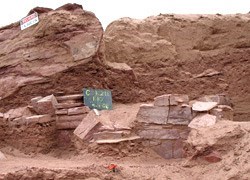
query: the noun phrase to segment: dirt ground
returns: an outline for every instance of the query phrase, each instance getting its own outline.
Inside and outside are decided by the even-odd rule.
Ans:
[[[224,179],[236,180],[241,179],[245,180],[250,179],[250,145],[249,141],[250,123],[244,122],[220,121],[213,126],[205,129],[197,130],[192,130],[187,141],[187,145],[199,151],[198,156],[192,159],[191,155],[195,155],[194,150],[188,158],[167,160],[157,155],[152,149],[139,147],[134,151],[126,150],[125,146],[117,146],[119,153],[113,154],[108,151],[108,149],[96,150],[89,151],[88,147],[77,150],[71,147],[69,148],[54,148],[48,154],[24,153],[10,146],[6,146],[0,149],[6,156],[6,160],[0,160],[0,179],[90,179],[94,180],[101,179],[153,179],[157,180],[165,179],[182,180],[193,179],[197,180],[202,179],[208,180],[213,179],[217,180]],[[118,121],[123,122],[124,118],[128,120],[124,124],[131,124],[138,108],[140,104],[134,104],[126,105],[116,104],[114,108],[116,113],[112,112],[111,117],[119,117]],[[202,156],[208,150],[218,151],[221,156],[221,161],[214,163],[209,162],[204,160]],[[117,172],[113,172],[108,169],[109,164],[117,164]],[[133,112],[130,114],[126,113],[129,111]]]

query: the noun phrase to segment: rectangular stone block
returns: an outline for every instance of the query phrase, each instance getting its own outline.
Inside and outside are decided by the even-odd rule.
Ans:
[[[107,132],[98,132],[93,134],[93,138],[94,140],[98,140],[113,139],[117,139],[121,138],[128,137],[130,133],[130,131],[119,131],[109,132],[105,131]]]
[[[92,129],[99,123],[100,123],[98,119],[99,116],[95,116],[97,115],[93,112],[95,111],[90,111],[87,116],[83,119],[79,126],[75,129],[74,134],[81,139],[85,139],[85,138]]]
[[[34,110],[39,114],[41,115],[46,114],[54,115],[55,113],[57,103],[58,103],[55,97],[53,96],[55,95],[49,95],[51,96],[47,96],[43,98],[37,97],[37,99],[35,98],[31,100],[32,105]],[[35,100],[39,99],[38,101]]]
[[[58,109],[65,109],[79,107],[83,106],[83,103],[58,103],[55,107]]]
[[[72,94],[74,95],[71,95],[59,96],[55,98],[59,101],[77,100],[83,100],[83,94]]]
[[[53,121],[53,120],[50,115],[33,115],[35,116],[23,117],[16,118],[13,120],[8,122],[12,125],[27,125],[32,124],[45,123]]]
[[[173,141],[171,140],[163,140],[161,144],[157,146],[153,146],[152,149],[158,154],[162,157],[166,159],[170,159],[173,158]]]
[[[185,152],[183,148],[183,140],[177,140],[173,142],[173,158],[184,158],[185,156]]]
[[[34,123],[45,123],[53,121],[50,115],[35,115],[33,116],[27,117],[25,118],[27,123],[27,124]]]
[[[160,106],[158,107],[165,106],[169,106],[170,104],[170,94],[165,94],[167,95],[158,96],[154,98],[154,106]]]
[[[138,122],[150,123],[161,124],[166,124],[169,111],[169,108],[167,107],[159,107],[151,105],[146,104],[142,104],[144,105],[141,105],[139,111],[137,115],[137,118]]]
[[[89,112],[90,111],[89,107],[85,106],[80,107],[70,108],[68,110],[68,115],[72,115],[85,114]]]
[[[138,132],[138,134],[141,138],[146,139],[162,139],[160,140],[167,139],[179,139],[180,137],[180,132],[176,129],[153,129],[149,130],[149,129],[147,130],[142,130]]]
[[[56,119],[56,123],[64,122],[79,121],[81,122],[86,116],[85,114],[80,114],[82,115],[74,115],[70,116],[66,115],[57,116]]]
[[[171,94],[170,96],[169,103],[170,101],[170,105],[175,105],[184,104],[184,103],[188,104],[189,100],[189,99],[188,95],[182,94]]]
[[[69,122],[64,122],[56,123],[56,128],[60,130],[64,130],[68,129],[68,130],[77,128],[81,122],[79,121],[67,121]]]
[[[190,121],[191,121],[193,117],[191,107],[189,106],[170,106],[169,115],[167,123],[177,125],[188,125]]]
[[[59,109],[61,110],[56,110],[55,113],[57,115],[67,115],[68,113],[68,109]]]

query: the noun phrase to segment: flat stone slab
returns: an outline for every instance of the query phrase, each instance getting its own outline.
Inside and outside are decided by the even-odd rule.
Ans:
[[[63,101],[72,100],[79,100],[83,99],[83,94],[74,94],[72,95],[58,96],[55,98],[59,101]]]
[[[27,125],[32,124],[45,123],[53,121],[53,120],[50,115],[33,115],[35,116],[23,117],[17,118],[12,121],[10,121],[10,124],[15,125]]]
[[[131,136],[131,137],[116,139],[110,139],[100,140],[94,141],[98,144],[109,144],[118,143],[126,141],[130,141],[140,139],[140,137],[138,136]]]
[[[70,130],[75,129],[80,125],[81,121],[71,121],[69,122],[64,122],[56,123],[56,128],[59,130]]]
[[[137,118],[138,122],[150,123],[161,124],[166,124],[167,122],[168,115],[169,111],[169,108],[167,107],[160,107],[154,106],[151,104],[142,104],[140,107],[139,111],[137,115]]]
[[[76,136],[83,140],[88,134],[99,122],[98,117],[100,116],[95,116],[97,115],[93,112],[95,111],[90,111],[87,116],[86,116],[75,130],[74,133]]]
[[[74,115],[70,116],[66,115],[57,116],[56,118],[56,122],[59,123],[64,122],[79,121],[81,122],[83,119],[84,117],[85,119],[86,115],[81,114],[79,115]]]
[[[220,105],[226,105],[230,106],[231,104],[230,100],[226,95],[222,94],[218,94],[216,95],[207,95],[202,97],[198,99],[198,101],[207,102],[217,102],[219,106]]]
[[[154,106],[160,106],[158,107],[165,106],[169,106],[170,104],[170,96],[171,95],[168,94],[164,95],[158,96],[154,98]]]
[[[161,107],[162,106],[169,106],[176,105],[184,103],[188,103],[189,102],[189,98],[188,95],[180,94],[166,94],[164,95],[158,96],[154,98],[154,105],[157,106]]]
[[[190,125],[189,123],[188,127],[196,129],[199,128],[211,126],[215,124],[217,119],[217,117],[213,115],[207,114],[201,114],[197,116],[190,122]]]
[[[146,139],[162,139],[160,140],[165,139],[179,139],[180,137],[180,132],[176,129],[149,129],[140,131],[137,133],[141,138]]]
[[[188,125],[189,123],[192,119],[193,118],[192,111],[191,107],[187,105],[188,106],[183,106],[180,105],[176,106],[170,106],[169,114],[167,123],[177,125]]]
[[[83,106],[83,103],[58,103],[55,107],[58,109],[65,109],[78,107]]]
[[[56,110],[55,113],[57,115],[67,115],[68,113],[68,109],[59,109],[61,110]]]
[[[90,111],[89,107],[85,106],[83,106],[81,107],[69,108],[68,111],[68,115],[72,115],[85,114],[89,112],[90,112]]]
[[[186,103],[190,102],[189,101],[189,96],[184,94],[171,94],[170,97],[170,105],[176,105]]]
[[[218,105],[218,103],[216,102],[205,102],[197,101],[193,103],[192,106],[192,110],[201,112],[204,111],[208,111],[212,109]]]
[[[94,133],[93,135],[93,139],[96,140],[114,139],[118,139],[128,137],[126,136],[130,135],[130,131],[114,131],[112,132],[108,131],[110,132],[105,131],[107,132],[102,132]]]

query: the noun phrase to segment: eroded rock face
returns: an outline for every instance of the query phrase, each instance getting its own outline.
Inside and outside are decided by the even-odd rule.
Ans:
[[[107,60],[114,62],[125,62],[133,68],[138,78],[139,87],[145,90],[137,94],[139,99],[144,100],[151,99],[158,95],[168,93],[174,93],[189,94],[191,98],[195,98],[201,95],[210,94],[218,94],[225,93],[232,97],[232,102],[235,109],[235,120],[249,120],[250,114],[250,86],[247,86],[250,80],[250,57],[250,32],[250,15],[229,15],[225,16],[217,15],[165,15],[163,14],[142,20],[136,20],[128,18],[119,19],[110,24],[105,31],[104,38],[106,50],[105,53]]]
[[[0,98],[0,110],[3,111],[22,105],[27,104],[29,99],[38,96],[44,96],[61,92],[66,94],[81,93],[83,87],[102,88],[112,89],[113,96],[119,100],[128,101],[131,99],[130,94],[134,92],[127,89],[134,83],[135,77],[130,69],[119,69],[119,64],[113,67],[103,63],[104,60],[102,43],[103,29],[100,22],[93,13],[83,10],[81,5],[73,4],[67,4],[55,10],[39,7],[34,9],[39,15],[39,23],[21,31],[19,23],[14,23],[6,27],[0,28]],[[122,91],[128,92],[121,95]]]

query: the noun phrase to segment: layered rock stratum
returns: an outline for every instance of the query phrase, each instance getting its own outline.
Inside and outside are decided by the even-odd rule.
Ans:
[[[144,100],[166,93],[182,93],[191,95],[191,97],[197,97],[204,94],[227,94],[230,98],[231,96],[235,111],[235,120],[241,121],[245,121],[249,120],[250,114],[250,94],[249,96],[250,88],[249,84],[250,80],[250,57],[250,36],[249,32],[250,26],[250,14],[222,15],[185,15],[159,14],[161,15],[149,17],[143,20],[139,20],[128,18],[122,18],[111,23],[107,28],[104,35],[105,49],[105,53],[106,59],[112,62],[124,62],[131,66],[136,74],[138,79],[138,85],[141,90],[139,97]]]

